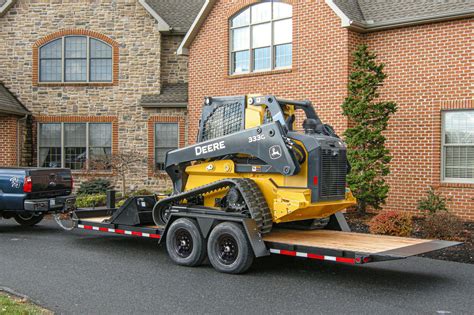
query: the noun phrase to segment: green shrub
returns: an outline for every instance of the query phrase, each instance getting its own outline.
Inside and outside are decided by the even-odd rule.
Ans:
[[[80,208],[93,207],[103,206],[106,205],[106,195],[104,194],[97,194],[93,195],[79,195],[76,200],[76,207]]]
[[[438,213],[436,212],[443,211],[448,211],[446,204],[446,198],[445,198],[439,194],[436,193],[432,187],[430,187],[426,197],[419,200],[417,209],[423,211],[427,211],[431,214]]]
[[[352,71],[349,76],[347,97],[342,105],[343,114],[351,122],[344,133],[347,150],[347,158],[351,165],[351,171],[346,178],[351,190],[357,199],[357,208],[360,213],[365,213],[367,208],[380,209],[385,202],[390,187],[385,181],[385,177],[390,174],[389,164],[392,159],[389,150],[385,145],[386,139],[384,135],[390,118],[398,109],[394,102],[380,100],[378,90],[382,85],[387,76],[384,70],[384,64],[377,61],[377,56],[369,50],[367,45],[359,45],[353,55]]]
[[[450,240],[454,240],[461,235],[464,228],[463,222],[455,215],[448,212],[439,212],[426,217],[421,225],[424,236],[428,238]]]
[[[372,234],[377,234],[397,236],[410,236],[413,230],[413,222],[411,214],[406,212],[396,211],[383,211],[372,218],[368,225],[369,225],[369,229]]]
[[[78,195],[88,195],[101,194],[105,194],[107,190],[110,186],[111,184],[109,180],[103,179],[92,179],[94,180],[90,180],[83,182],[78,190]]]
[[[118,208],[120,207],[125,203],[127,199],[121,199],[123,200],[119,200],[118,203],[117,201],[115,207]]]

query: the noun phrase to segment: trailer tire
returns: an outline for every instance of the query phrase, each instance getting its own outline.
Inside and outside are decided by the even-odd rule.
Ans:
[[[166,246],[169,256],[174,263],[185,266],[196,266],[201,265],[206,257],[206,245],[203,237],[195,220],[186,218],[180,218],[172,223],[166,235]]]
[[[209,261],[217,271],[225,273],[238,274],[246,272],[252,264],[254,259],[253,251],[243,227],[239,224],[231,222],[224,222],[217,225],[211,232],[208,240],[207,247]]]
[[[36,214],[17,214],[14,216],[14,220],[19,224],[23,226],[27,226],[28,227],[33,226],[37,224],[43,220],[44,216],[44,214],[34,215]]]

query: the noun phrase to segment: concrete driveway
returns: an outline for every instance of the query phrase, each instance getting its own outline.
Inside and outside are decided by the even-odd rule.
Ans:
[[[92,314],[169,313],[180,314],[203,313],[288,313],[345,314],[349,313],[394,314],[434,314],[439,313],[472,314],[474,309],[474,265],[447,262],[415,257],[404,260],[370,264],[363,266],[353,266],[288,257],[274,256],[257,260],[248,274],[235,276],[217,273],[210,265],[194,268],[179,267],[171,263],[164,248],[157,246],[157,241],[146,239],[75,230],[71,232],[63,231],[51,221],[46,220],[34,228],[23,228],[8,220],[1,220],[0,225],[0,286],[7,287],[28,296],[34,301],[58,313],[71,314]]]

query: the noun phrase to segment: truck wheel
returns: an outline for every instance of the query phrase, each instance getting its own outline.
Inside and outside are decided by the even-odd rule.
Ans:
[[[206,250],[205,241],[199,229],[195,220],[184,218],[180,218],[172,223],[166,235],[166,245],[169,257],[178,265],[191,266],[197,266],[201,264],[206,257]]]
[[[208,256],[210,262],[217,271],[225,273],[238,274],[243,273],[249,269],[253,262],[254,258],[253,251],[242,226],[232,222],[224,222],[217,225],[212,231],[209,237],[207,245]]]
[[[44,214],[38,214],[40,215],[34,214],[16,214],[14,217],[15,221],[19,224],[23,226],[33,226],[37,224],[43,220],[44,216]]]

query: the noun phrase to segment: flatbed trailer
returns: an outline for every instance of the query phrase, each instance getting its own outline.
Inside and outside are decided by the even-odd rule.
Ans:
[[[333,215],[325,229],[311,230],[299,230],[284,228],[275,228],[269,233],[262,236],[257,230],[257,226],[253,220],[240,214],[230,213],[204,207],[188,206],[174,206],[171,211],[171,216],[166,226],[156,226],[150,218],[153,200],[149,197],[142,196],[129,199],[124,206],[118,209],[113,209],[89,211],[77,211],[76,228],[94,232],[101,232],[156,239],[160,243],[165,241],[171,226],[179,219],[190,220],[195,223],[203,240],[206,241],[215,227],[220,224],[226,222],[238,225],[242,227],[253,256],[260,257],[275,254],[330,261],[356,265],[382,261],[402,259],[412,256],[461,244],[457,242],[420,239],[356,233],[351,232],[342,214]],[[239,273],[244,272],[250,265],[243,269],[229,270],[220,268],[216,268],[220,272]],[[199,264],[203,261],[202,257],[193,263],[182,263],[169,256],[179,264],[191,266]],[[185,243],[180,238],[175,242]],[[194,246],[198,245],[194,238]],[[169,240],[172,245],[175,240]],[[200,250],[207,252],[204,248]],[[169,254],[170,249],[167,244]]]

